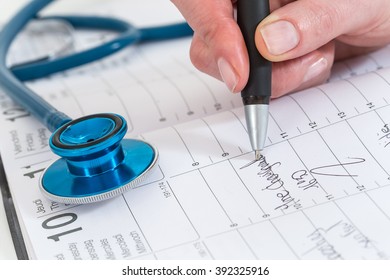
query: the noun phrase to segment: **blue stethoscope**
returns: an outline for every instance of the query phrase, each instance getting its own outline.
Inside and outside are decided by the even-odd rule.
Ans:
[[[75,28],[99,29],[119,32],[119,36],[114,39],[99,46],[77,53],[53,59],[45,59],[17,66],[10,69],[6,66],[6,57],[10,46],[16,36],[31,19],[37,18],[38,13],[54,0],[32,0],[9,21],[0,32],[0,84],[6,93],[35,116],[53,133],[49,141],[50,146],[53,152],[61,157],[49,166],[43,173],[40,180],[40,190],[50,199],[61,203],[80,204],[89,203],[103,200],[116,196],[137,185],[146,177],[156,164],[158,157],[158,152],[154,147],[145,141],[133,139],[123,139],[127,131],[126,120],[118,114],[105,113],[86,116],[73,120],[65,114],[57,110],[30,89],[23,85],[22,81],[36,79],[88,63],[107,56],[116,52],[129,45],[145,41],[168,39],[191,35],[192,31],[186,23],[149,28],[139,29],[126,22],[117,19],[102,17],[66,16],[49,18],[67,22]]]

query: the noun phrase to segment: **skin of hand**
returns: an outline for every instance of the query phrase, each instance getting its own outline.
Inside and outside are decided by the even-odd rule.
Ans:
[[[254,35],[257,48],[264,57],[273,62],[272,91],[273,98],[325,82],[328,78],[334,61],[366,53],[390,43],[390,0],[384,0],[270,0],[271,14],[259,23]],[[242,35],[234,17],[235,0],[171,0],[180,11],[194,31],[190,52],[191,61],[199,70],[223,81],[232,92],[240,92],[246,85],[249,73],[248,55]]]

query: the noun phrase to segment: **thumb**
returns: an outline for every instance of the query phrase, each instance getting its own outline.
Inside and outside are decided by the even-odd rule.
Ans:
[[[326,44],[332,40],[342,35],[346,42],[363,46],[369,46],[376,43],[371,32],[380,24],[383,18],[387,18],[382,11],[382,5],[389,6],[390,1],[382,0],[375,1],[325,0],[301,0],[292,2],[276,10],[259,24],[256,31],[255,40],[258,49],[263,56],[272,61],[282,61],[299,57],[315,50]]]

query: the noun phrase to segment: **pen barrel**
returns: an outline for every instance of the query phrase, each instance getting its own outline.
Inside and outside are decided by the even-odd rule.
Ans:
[[[269,102],[271,91],[271,81],[272,63],[261,56],[256,47],[255,40],[255,34],[257,25],[270,13],[269,0],[237,0],[237,22],[242,32],[249,56],[250,68],[248,83],[241,93],[244,105],[255,104],[268,104]]]

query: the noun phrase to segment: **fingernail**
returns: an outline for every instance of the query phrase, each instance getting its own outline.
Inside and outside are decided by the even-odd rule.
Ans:
[[[233,68],[224,58],[220,58],[217,62],[220,74],[224,82],[232,93],[235,89],[237,85],[238,79],[238,78]]]
[[[287,21],[281,20],[270,24],[266,25],[260,29],[263,39],[269,52],[273,55],[280,55],[293,49],[298,45],[299,41],[299,35],[293,24]]]
[[[328,65],[328,61],[323,57],[322,57],[314,63],[308,68],[308,70],[303,79],[303,83],[304,83],[315,78],[325,71],[327,69]]]

